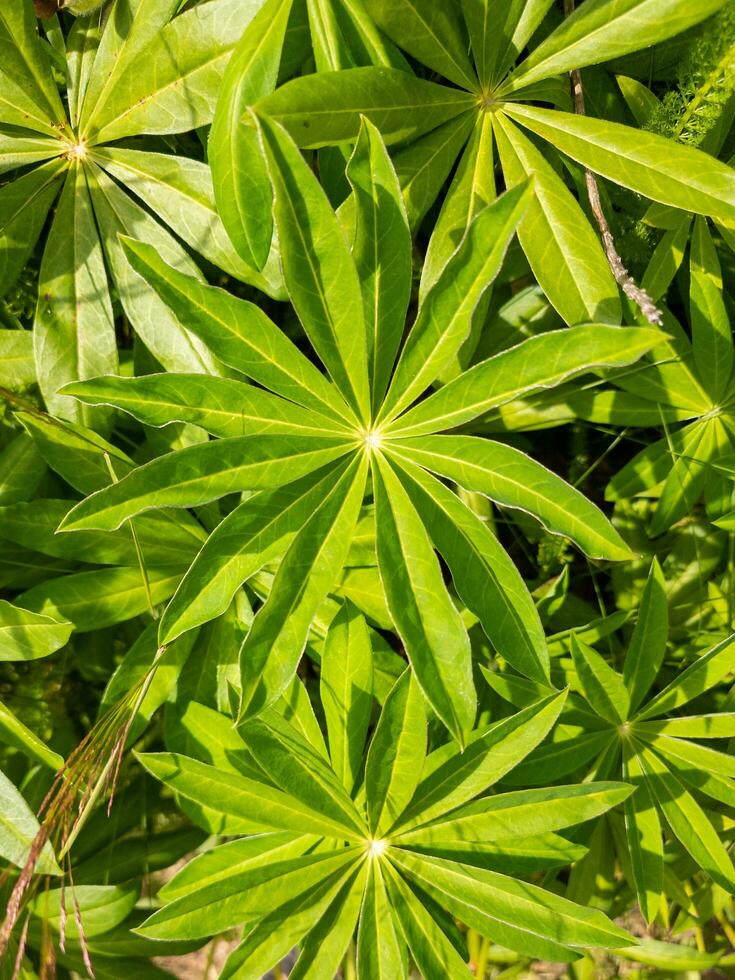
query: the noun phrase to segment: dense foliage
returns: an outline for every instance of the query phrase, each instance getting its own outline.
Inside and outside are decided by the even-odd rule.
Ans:
[[[3,0],[0,4],[0,976],[4,978],[193,976],[259,980],[273,970],[304,980],[496,977],[735,976],[735,760],[735,347],[735,4],[729,0],[557,0]]]

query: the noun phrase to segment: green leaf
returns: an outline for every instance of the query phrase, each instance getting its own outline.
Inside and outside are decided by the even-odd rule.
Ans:
[[[370,405],[366,337],[361,294],[356,267],[336,217],[324,191],[296,146],[282,128],[261,117],[259,123],[275,197],[274,210],[284,276],[290,298],[309,340],[345,398],[366,426],[370,418]]]
[[[370,861],[367,884],[360,914],[360,923],[357,934],[357,975],[362,980],[405,980],[406,974],[405,956],[402,947],[402,943],[392,915],[379,861]]]
[[[251,820],[256,819],[265,829],[286,830],[301,836],[307,827],[310,833],[346,840],[360,840],[362,835],[344,826],[342,822],[321,815],[291,795],[265,783],[239,775],[224,772],[214,767],[174,753],[144,753],[136,756],[147,770],[174,791],[217,812]]]
[[[632,789],[623,783],[607,782],[594,782],[583,784],[505,793],[479,800],[454,810],[415,830],[400,834],[395,841],[401,846],[429,846],[433,848],[454,841],[475,842],[504,841],[525,837],[534,837],[581,823],[601,815],[628,797]]]
[[[283,466],[287,467],[291,479],[297,479],[344,455],[351,447],[340,439],[326,437],[242,436],[193,445],[151,461],[135,469],[120,481],[93,494],[70,511],[58,529],[67,531],[91,528],[113,530],[135,515],[152,508],[169,507],[193,507],[216,499],[229,493],[278,486],[282,481]]]
[[[129,264],[118,237],[130,235],[145,242],[167,268],[171,264],[190,275],[198,275],[198,270],[179,243],[102,170],[90,161],[86,173],[93,207],[112,280],[117,289],[125,313],[138,336],[164,369],[176,372],[189,372],[219,374],[221,370],[212,354],[202,342],[185,328],[177,317]]]
[[[702,971],[716,967],[721,957],[720,952],[708,953],[677,942],[664,942],[642,937],[640,944],[630,948],[616,949],[615,955],[621,958],[672,972],[695,971]]]
[[[11,390],[25,388],[37,382],[33,352],[33,338],[32,331],[17,329],[0,330],[0,385]]]
[[[461,0],[481,81],[486,85],[497,82],[515,61],[518,55],[526,46],[553,4],[553,0]]]
[[[619,725],[626,721],[630,707],[630,697],[620,674],[610,667],[599,654],[572,634],[571,639],[571,650],[577,675],[584,696],[596,713],[609,721],[612,725]]]
[[[668,634],[668,606],[665,581],[658,562],[654,557],[638,609],[638,616],[625,660],[623,678],[630,695],[630,711],[635,712],[648,692],[657,675],[665,654]]]
[[[655,800],[645,779],[640,760],[634,751],[626,751],[624,755],[624,776],[635,788],[634,793],[625,800],[624,807],[626,836],[629,850],[634,884],[640,908],[647,922],[651,923],[655,920],[660,909],[663,886],[663,843],[660,822]]]
[[[118,533],[78,532],[74,536],[56,534],[57,527],[73,505],[72,501],[51,499],[20,503],[0,508],[0,537],[45,555],[88,563],[132,566],[137,563],[141,554],[153,564],[186,567],[196,554],[204,532],[193,534],[182,525],[174,527],[170,513],[151,514],[138,518],[135,523],[135,541],[128,527]]]
[[[729,855],[717,832],[697,802],[684,788],[680,781],[653,752],[643,748],[640,754],[641,764],[653,797],[662,811],[671,830],[696,862],[712,879],[729,892],[735,891],[735,870]]]
[[[331,466],[303,478],[250,497],[231,511],[212,533],[191,565],[161,619],[159,636],[161,643],[169,643],[182,633],[224,614],[236,592],[248,578],[269,562],[285,553],[291,541],[332,488],[340,470]]]
[[[647,328],[619,328],[603,325],[578,326],[571,330],[555,330],[532,337],[477,364],[430,395],[402,416],[390,428],[402,437],[415,436],[457,427],[509,402],[539,391],[554,387],[579,374],[600,367],[617,367],[632,363],[658,343],[661,332]]]
[[[534,195],[518,229],[519,239],[536,278],[552,304],[567,323],[575,324],[587,321],[619,323],[621,318],[619,292],[600,242],[581,207],[544,156],[502,112],[493,116],[493,124],[506,182],[510,186],[532,178]]]
[[[404,148],[394,151],[392,160],[399,179],[411,229],[415,233],[428,210],[435,200],[450,173],[460,151],[472,132],[478,118],[473,106],[471,107],[425,135],[420,137]]]
[[[87,135],[97,129],[97,119],[104,117],[107,100],[115,95],[121,80],[136,57],[155,39],[170,20],[180,5],[178,0],[159,0],[141,5],[132,0],[117,0],[110,16],[105,19],[102,33],[84,92],[79,94],[77,112],[79,118],[78,129]]]
[[[125,238],[123,247],[131,265],[156,291],[172,311],[182,319],[192,331],[214,350],[223,363],[288,399],[321,412],[351,420],[351,413],[339,395],[320,372],[256,305],[240,299],[225,291],[199,282],[190,275],[184,274],[162,260],[151,246]]]
[[[536,886],[489,871],[432,857],[414,855],[403,849],[391,852],[391,857],[399,867],[452,914],[471,927],[505,946],[535,957],[567,962],[576,957],[575,949],[589,947],[613,948],[629,944],[630,935],[615,925],[599,910],[583,907]]]
[[[475,72],[467,54],[467,38],[457,5],[438,5],[429,0],[366,0],[366,7],[377,24],[393,41],[421,63],[463,88],[473,89],[478,85]]]
[[[422,779],[412,800],[394,830],[402,833],[424,824],[478,796],[509,772],[543,740],[555,723],[563,706],[566,693],[554,693],[488,728],[476,732],[463,751],[453,744],[437,750],[428,757]]]
[[[338,4],[332,0],[307,0],[309,23],[317,72],[352,68],[357,65],[370,65],[391,67],[409,70],[406,60],[392,43],[378,28],[370,17],[363,4],[363,0],[342,0]]]
[[[674,679],[664,690],[659,693],[638,713],[637,718],[641,720],[649,719],[677,709],[719,683],[735,668],[735,634],[726,638],[702,655]]]
[[[151,612],[151,608],[168,599],[175,589],[181,577],[181,569],[148,567],[143,574],[141,566],[131,567],[118,567],[72,573],[43,581],[24,592],[16,599],[17,604],[57,620],[68,620],[78,632],[89,632],[120,623],[146,612]]]
[[[382,67],[359,67],[336,72],[324,72],[294,79],[256,103],[255,110],[259,115],[266,114],[285,128],[300,147],[317,147],[337,144],[357,139],[363,115],[381,132],[387,144],[413,139],[436,128],[475,106],[473,96],[467,93],[415,77],[404,70]]]
[[[410,668],[399,678],[386,700],[367,755],[365,778],[366,801],[371,835],[378,839],[392,827],[410,800],[420,780],[427,746],[427,732],[426,713],[422,693]]]
[[[4,100],[5,91],[0,90],[0,174],[59,156],[60,146],[58,141],[47,136],[43,137],[5,125],[1,117],[6,115]],[[3,79],[3,86],[7,81]]]
[[[671,141],[654,133],[637,130],[632,140],[630,128],[614,122],[532,106],[506,103],[503,110],[522,125],[551,143],[558,149],[594,172],[653,200],[689,211],[731,219],[735,217],[735,172],[706,153]]]
[[[81,885],[68,888],[58,888],[42,891],[33,901],[32,908],[35,915],[45,920],[55,932],[61,932],[63,922],[69,937],[79,939],[81,934],[77,920],[77,913],[81,921],[84,936],[90,938],[107,933],[125,920],[134,907],[138,898],[138,889],[133,885],[110,886],[106,885]],[[67,901],[74,904],[75,913],[66,918]]]
[[[66,166],[63,161],[53,160],[0,187],[0,296],[4,296],[15,283],[32,252],[44,226],[50,208],[59,190]]]
[[[648,734],[659,734],[679,738],[730,738],[735,737],[735,712],[716,713],[640,722],[636,723],[636,731]]]
[[[212,263],[231,275],[277,298],[283,298],[283,288],[279,271],[272,262],[261,273],[241,258],[234,248],[217,212],[212,176],[206,164],[172,154],[152,153],[118,147],[95,148],[91,156],[106,172],[137,195],[181,240]]]
[[[419,297],[421,303],[439,276],[477,214],[496,198],[494,166],[493,136],[490,115],[484,114],[477,118],[473,133],[463,153],[454,178],[448,190],[428,244],[421,273]],[[477,307],[475,318],[482,317],[484,311],[484,302]]]
[[[421,306],[403,350],[387,395],[378,417],[378,422],[392,420],[411,404],[442,372],[454,357],[469,333],[473,314],[484,293],[498,273],[515,230],[530,200],[531,190],[528,183],[507,192],[480,212],[471,223],[463,240],[451,257]]]
[[[412,246],[407,216],[397,176],[380,133],[367,119],[363,118],[358,139],[346,169],[346,174],[352,188],[352,196],[345,208],[353,204],[354,241],[352,251],[362,294],[373,408],[377,408],[384,397],[404,330],[406,312],[410,298],[412,274],[411,261]]]
[[[249,23],[233,53],[222,80],[209,138],[208,153],[218,210],[231,241],[241,258],[254,268],[262,268],[268,256],[272,241],[271,190],[265,163],[252,127],[242,125],[241,121],[248,106],[275,89],[292,0],[267,0]]]
[[[29,758],[54,770],[60,769],[64,763],[64,757],[53,751],[33,732],[14,715],[4,704],[0,703],[0,742],[15,748]]]
[[[232,869],[227,874],[208,881],[157,911],[138,931],[145,937],[159,940],[204,937],[244,923],[252,925],[281,903],[296,888],[315,887],[325,878],[354,861],[354,849],[333,853],[288,857],[289,852],[294,850],[293,846],[268,852],[269,861],[246,861]]]
[[[472,676],[470,643],[465,628],[443,582],[440,568],[426,531],[395,471],[385,459],[376,455],[372,469],[375,500],[378,562],[390,613],[426,699],[460,745],[465,742],[474,720],[476,700]]]
[[[335,872],[317,885],[298,890],[298,885],[289,889],[283,897],[280,905],[262,919],[246,936],[242,943],[229,957],[221,973],[222,980],[246,977],[256,978],[264,975],[290,952],[293,947],[301,942],[303,936],[324,919],[330,906],[341,890],[359,875],[359,871],[354,871],[354,861],[345,873],[344,869]]]
[[[92,425],[104,423],[106,413],[96,410],[87,410],[57,392],[65,383],[101,374],[117,372],[118,363],[113,312],[98,232],[83,168],[77,165],[69,172],[45,246],[39,280],[39,296],[34,325],[34,351],[39,385],[49,410],[72,420]]]
[[[132,57],[95,115],[92,133],[95,144],[145,133],[179,133],[211,123],[225,67],[244,28],[262,4],[262,0],[212,0],[207,4],[194,7],[177,16],[156,33],[149,43]]]
[[[319,980],[337,975],[358,921],[368,872],[368,864],[364,862],[357,874],[347,881],[324,914],[302,942],[300,954],[289,975],[292,980]]]
[[[695,6],[685,0],[593,0],[573,11],[520,65],[502,89],[503,94],[571,70],[613,59],[660,42],[687,29],[717,11],[725,0],[705,0]]]
[[[723,282],[720,264],[714,244],[705,219],[700,216],[695,218],[690,257],[690,309],[694,358],[698,374],[715,402],[719,401],[724,395],[731,377],[734,357],[731,325],[723,296]]]
[[[18,107],[25,110],[26,106],[39,111],[31,116],[30,122],[23,123],[56,136],[67,129],[65,113],[59,95],[50,64],[36,29],[36,20],[32,6],[24,0],[7,0],[0,11],[0,63],[2,67],[2,86],[6,86],[6,79],[20,92],[26,105]]]
[[[0,661],[30,661],[50,655],[67,643],[73,628],[70,622],[60,622],[50,616],[37,614],[12,604],[4,599],[0,599]]]
[[[519,509],[533,515],[551,532],[568,537],[590,557],[611,560],[623,560],[630,557],[630,551],[601,511],[581,494],[560,478],[515,448],[493,441],[475,437],[442,435],[390,441],[390,452],[400,458],[404,456],[441,476],[453,480],[465,489],[481,492],[500,505]]]
[[[0,856],[15,866],[22,868],[28,859],[33,841],[39,830],[39,824],[25,800],[8,777],[0,769],[0,799],[2,803],[0,810]],[[58,875],[62,873],[56,861],[51,843],[46,841],[36,866],[37,873],[49,875]]]
[[[217,882],[231,878],[256,867],[279,864],[301,855],[313,844],[316,838],[309,836],[295,837],[287,832],[268,832],[219,844],[193,857],[159,890],[158,895],[167,905],[183,897],[194,894]]]
[[[309,629],[320,605],[335,584],[347,558],[351,536],[356,525],[363,499],[367,474],[367,459],[356,457],[340,475],[320,506],[314,510],[295,537],[280,564],[268,599],[256,616],[240,652],[240,664],[242,687],[239,722],[253,717],[283,693],[294,674],[307,640]]]
[[[372,709],[373,675],[372,652],[369,632],[365,620],[349,602],[345,602],[330,626],[321,660],[319,692],[326,722],[330,759],[335,773],[349,792],[353,791],[359,772]]]
[[[447,563],[456,589],[466,606],[478,617],[486,634],[503,657],[523,674],[545,684],[549,681],[549,662],[545,638],[536,607],[519,572],[486,523],[461,502],[456,495],[428,473],[404,461],[399,471],[404,487],[428,531],[434,545]]]
[[[255,434],[317,436],[345,430],[331,418],[317,414],[253,385],[231,379],[199,374],[183,375],[170,373],[145,375],[137,378],[103,377],[67,385],[62,392],[86,404],[112,406],[128,413],[146,425],[160,427],[172,422],[184,422],[199,426],[214,436],[227,437]]]
[[[423,977],[441,977],[450,980],[468,980],[472,975],[464,961],[438,924],[434,915],[430,912],[402,878],[394,871],[392,866],[386,862],[384,867],[393,916],[411,952],[413,958]]]

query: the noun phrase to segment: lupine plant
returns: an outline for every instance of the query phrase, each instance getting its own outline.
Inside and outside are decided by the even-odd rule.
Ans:
[[[735,735],[735,400],[732,325],[735,308],[735,16],[731,0],[2,0],[0,29],[0,978],[277,978],[368,980],[729,976],[735,972],[735,769],[729,747]]]

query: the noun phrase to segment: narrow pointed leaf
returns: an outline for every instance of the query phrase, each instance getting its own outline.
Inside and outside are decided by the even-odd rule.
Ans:
[[[631,140],[629,128],[618,123],[527,105],[505,104],[504,111],[523,126],[550,142],[559,150],[596,173],[656,201],[686,210],[728,219],[735,218],[735,171],[704,152],[672,142],[654,133],[637,131],[635,141]]]
[[[363,119],[358,140],[345,172],[351,184],[354,212],[354,241],[352,250],[362,293],[373,407],[378,407],[385,393],[403,333],[411,289],[411,239],[405,207],[396,173],[379,132],[367,119]]]
[[[66,644],[72,631],[72,624],[68,622],[58,621],[49,616],[37,614],[12,604],[6,600],[0,598],[0,661],[29,661],[50,655]]]
[[[400,469],[403,484],[427,529],[434,545],[447,563],[457,592],[470,610],[477,615],[487,635],[502,656],[523,674],[545,684],[549,681],[549,662],[545,638],[536,607],[517,569],[495,536],[483,521],[464,505],[454,493],[424,470],[404,461]]]
[[[533,177],[534,195],[518,230],[519,239],[539,283],[553,305],[568,324],[592,321],[619,323],[622,316],[618,289],[599,240],[581,207],[541,152],[503,113],[494,116],[494,127],[504,174],[509,186]]]
[[[124,239],[123,246],[131,265],[158,293],[163,300],[197,336],[214,349],[224,363],[283,396],[318,411],[342,415],[349,411],[337,393],[322,375],[257,306],[235,297],[223,290],[199,282],[162,261],[154,249],[140,242]]]
[[[716,12],[723,4],[724,0],[704,0],[695,6],[685,0],[595,0],[590,4],[578,8],[557,27],[521,64],[513,75],[506,90],[514,90],[540,80],[589,65],[613,59],[660,42],[683,31]]]
[[[663,885],[663,841],[660,822],[655,800],[644,776],[640,760],[634,752],[628,752],[624,764],[624,776],[635,788],[634,793],[625,800],[624,807],[626,836],[629,850],[634,883],[640,908],[647,922],[651,923],[659,914]]]
[[[275,92],[256,103],[255,110],[260,114],[265,114],[284,126],[300,147],[318,147],[342,143],[357,139],[362,115],[374,124],[387,144],[416,138],[474,107],[474,99],[471,94],[418,78],[403,70],[383,67],[358,67],[349,69],[300,77],[280,86]]]
[[[400,358],[394,377],[379,416],[380,420],[390,420],[410,405],[441,373],[457,352],[468,335],[475,308],[498,273],[515,230],[530,200],[531,192],[529,185],[525,184],[507,192],[480,212],[471,223],[464,238],[448,262],[421,306]]]
[[[680,781],[653,752],[645,749],[640,753],[641,764],[652,794],[674,834],[702,869],[727,891],[735,891],[735,870],[728,852],[715,829],[695,799],[684,787]]]
[[[553,694],[476,734],[463,751],[452,745],[439,750],[428,757],[426,774],[419,785],[413,799],[396,825],[396,832],[404,832],[427,823],[431,820],[467,802],[482,793],[504,776],[540,744],[553,726],[563,706],[566,694]]]
[[[630,712],[635,712],[648,692],[652,683],[657,675],[665,654],[668,635],[668,605],[664,578],[658,562],[654,557],[638,610],[638,618],[630,642],[624,665],[623,678],[630,695]]]
[[[633,363],[660,341],[660,332],[646,328],[620,328],[598,324],[576,327],[572,330],[555,330],[530,338],[475,365],[458,377],[440,388],[402,416],[391,428],[402,436],[414,436],[456,427],[518,398],[559,385],[579,374],[600,367],[617,367]]]
[[[621,724],[627,719],[630,706],[630,697],[620,674],[613,670],[599,654],[572,634],[571,639],[571,647],[575,668],[583,694],[594,711],[615,725]]]
[[[418,829],[401,834],[396,840],[402,845],[438,846],[453,841],[504,841],[522,837],[535,837],[593,819],[620,803],[630,795],[631,789],[623,783],[598,782],[562,787],[526,790],[510,793],[503,793],[468,804]]]
[[[63,530],[94,528],[113,530],[142,511],[162,507],[192,507],[214,500],[229,493],[278,486],[282,481],[283,466],[287,467],[292,479],[306,475],[349,451],[350,445],[337,439],[277,436],[259,438],[244,436],[218,440],[191,446],[156,459],[139,467],[118,482],[93,494],[70,511],[60,526]]]
[[[306,333],[337,386],[366,426],[371,416],[367,362],[367,348],[362,300],[356,267],[336,217],[322,188],[295,144],[285,131],[264,116],[259,121],[275,197],[274,212],[279,239],[282,266],[289,295]]]
[[[223,77],[209,137],[208,152],[217,207],[228,234],[239,255],[254,268],[261,269],[265,263],[271,246],[272,232],[272,196],[267,172],[255,131],[241,122],[247,107],[270,92],[275,88],[292,0],[267,0],[246,28],[234,52]]]
[[[291,541],[332,488],[341,471],[338,463],[337,468],[330,466],[286,485],[262,492],[242,502],[217,526],[193,561],[161,619],[159,631],[160,643],[169,643],[182,633],[211,620],[225,612],[237,590],[252,575],[269,562],[285,553]]]
[[[395,822],[410,800],[420,779],[427,746],[426,715],[422,693],[411,671],[407,670],[396,683],[386,700],[367,755],[365,779],[367,809],[371,834],[379,839]]]
[[[534,515],[550,532],[567,536],[590,557],[611,560],[622,560],[630,557],[630,551],[603,513],[579,492],[553,473],[515,448],[489,440],[465,436],[426,436],[420,438],[391,441],[389,449],[399,457],[404,455],[414,462],[457,483],[466,489],[481,492],[500,505],[519,509]]]
[[[333,419],[313,412],[253,385],[227,378],[197,374],[187,375],[169,373],[147,375],[134,378],[100,377],[66,386],[62,392],[86,404],[111,406],[126,412],[146,425],[160,427],[172,422],[184,422],[199,426],[214,436],[227,437],[255,434],[316,436],[338,431]]]
[[[223,772],[216,768],[178,754],[161,752],[141,754],[137,757],[148,771],[175,792],[224,814],[256,820],[266,828],[290,831],[300,836],[306,826],[311,832],[341,839],[360,840],[360,835],[346,827],[338,820],[324,817],[292,796],[264,783],[239,775]]]
[[[357,940],[357,973],[359,980],[405,980],[406,974],[405,957],[399,930],[392,914],[379,861],[372,861],[369,866],[368,879],[361,910]]]
[[[378,562],[390,612],[419,683],[429,703],[456,739],[463,745],[474,719],[476,702],[472,677],[470,644],[466,631],[442,580],[440,568],[426,531],[397,475],[388,462],[377,456],[372,473],[375,495]]]
[[[574,958],[574,952],[564,954],[564,948],[602,947],[607,948],[629,945],[630,935],[612,923],[602,912],[579,905],[536,886],[495,873],[436,858],[416,855],[402,850],[393,858],[400,868],[454,915],[471,927],[505,946],[535,957],[566,961]]]
[[[359,771],[372,708],[373,673],[372,654],[369,631],[365,620],[349,602],[345,602],[330,626],[321,661],[320,680],[320,697],[326,720],[330,759],[335,773],[349,792],[353,790]]]
[[[720,682],[735,669],[735,636],[729,636],[701,656],[674,679],[664,690],[659,693],[637,714],[641,720],[653,718],[679,708]]]
[[[307,640],[309,629],[320,605],[335,584],[347,558],[350,542],[363,500],[367,470],[366,459],[356,458],[335,483],[321,505],[314,511],[293,540],[280,565],[267,601],[258,613],[240,651],[242,690],[239,722],[254,717],[284,691],[294,674]]]

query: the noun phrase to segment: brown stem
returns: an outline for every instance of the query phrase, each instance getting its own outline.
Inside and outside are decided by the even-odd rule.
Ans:
[[[597,178],[590,170],[585,169],[585,180],[591,209],[599,229],[605,253],[614,278],[627,297],[636,304],[647,321],[658,326],[663,326],[663,314],[646,291],[637,284],[624,265],[621,257],[616,248],[614,240],[602,206]],[[570,75],[575,114],[585,115],[584,93],[579,69],[572,69]],[[564,0],[564,16],[570,16],[574,10],[574,0]]]

